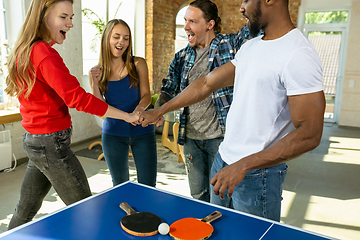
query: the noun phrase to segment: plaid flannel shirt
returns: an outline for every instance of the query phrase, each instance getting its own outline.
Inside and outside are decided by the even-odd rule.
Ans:
[[[160,104],[162,104],[176,96],[188,86],[188,74],[194,63],[196,53],[194,49],[188,45],[188,46],[176,53],[170,65],[167,77],[162,80],[162,85],[160,97]],[[216,33],[216,37],[212,40],[209,51],[209,72],[233,59],[243,43],[245,43],[249,36],[249,29],[245,25],[241,30],[234,34],[226,34]],[[222,132],[225,133],[225,123],[227,114],[233,98],[233,86],[220,89],[212,93],[212,98],[216,113]],[[188,113],[188,108],[185,107],[180,116],[179,132],[178,139],[178,144],[183,145],[185,140],[185,133],[186,117]]]

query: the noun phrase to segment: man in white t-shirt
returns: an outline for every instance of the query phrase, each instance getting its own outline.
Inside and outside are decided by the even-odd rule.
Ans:
[[[322,133],[325,104],[322,81],[322,69],[321,62],[314,48],[301,32],[292,25],[288,9],[288,0],[244,0],[241,7],[240,11],[249,21],[250,31],[255,33],[262,29],[265,34],[249,41],[242,46],[232,61],[221,66],[205,76],[198,79],[179,95],[152,113],[142,113],[143,126],[157,121],[159,117],[167,112],[186,106],[203,99],[216,89],[227,86],[234,85],[234,98],[227,117],[225,137],[219,148],[219,152],[215,158],[212,169],[212,189],[211,202],[225,206],[229,204],[234,209],[278,221],[280,217],[282,187],[287,171],[287,167],[285,162],[315,148],[320,142]]]

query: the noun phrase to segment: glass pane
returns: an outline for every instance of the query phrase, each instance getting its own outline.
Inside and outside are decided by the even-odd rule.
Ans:
[[[5,1],[3,0],[1,0],[0,11],[0,103],[3,103],[4,101],[3,87],[5,82],[4,76],[5,60],[5,56],[7,55],[6,50],[6,46],[4,45],[6,42],[6,29],[5,18],[6,20],[5,11]]]
[[[305,13],[305,24],[316,24],[335,23],[344,23],[348,22],[348,11],[332,11],[330,12],[309,12]]]
[[[309,32],[308,38],[312,43],[317,51],[319,55],[323,65],[323,80],[324,90],[326,101],[325,119],[334,119],[334,110],[336,94],[336,86],[338,75],[338,71],[340,52],[341,32],[324,32]]]
[[[100,30],[95,26],[101,26],[101,23],[104,23],[106,15],[106,4],[103,0],[103,4],[99,4],[99,0],[88,0],[81,2],[83,11],[82,18],[82,38],[83,60],[83,74],[88,75],[90,69],[98,63],[99,56],[100,50],[100,41],[101,37]],[[89,14],[85,16],[84,11],[86,12],[87,8]]]
[[[184,25],[184,16],[186,11],[189,6],[186,6],[182,8],[178,13],[176,17],[176,25]]]
[[[4,8],[3,15],[4,13],[3,18],[4,16],[3,20],[4,18],[4,23],[5,35],[5,39],[8,39],[7,32],[6,16],[5,5],[5,0],[3,0],[3,10]]]
[[[188,42],[188,38],[184,29],[184,22],[185,24],[184,16],[188,6],[184,6],[178,13],[176,19],[176,31],[175,48],[175,52],[177,52],[183,48],[187,46]]]

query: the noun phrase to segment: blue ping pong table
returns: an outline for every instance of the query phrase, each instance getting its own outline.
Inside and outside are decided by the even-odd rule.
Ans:
[[[225,208],[167,192],[154,188],[132,182],[127,182],[95,195],[28,223],[3,233],[0,236],[1,240],[39,240],[62,239],[70,240],[115,239],[144,239],[144,237],[138,237],[130,235],[121,228],[120,222],[122,217],[126,215],[124,211],[119,208],[119,203],[126,202],[137,211],[145,211],[152,212],[161,217],[164,222],[170,224],[182,218],[189,217],[202,218],[217,210],[222,213],[222,217],[211,224],[214,226],[214,231],[210,239],[229,240],[235,239],[248,240],[270,240],[314,240],[333,239],[328,237],[313,233],[294,227]],[[163,235],[157,234],[146,238],[150,240],[155,239],[163,240],[172,238],[168,235]]]

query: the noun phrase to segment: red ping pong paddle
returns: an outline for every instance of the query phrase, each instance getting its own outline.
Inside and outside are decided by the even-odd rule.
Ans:
[[[169,234],[173,239],[182,240],[195,240],[208,239],[212,235],[213,231],[213,226],[209,223],[221,217],[222,215],[220,212],[216,211],[202,219],[191,218],[187,218],[181,219],[177,221],[170,225],[170,229]]]
[[[148,212],[137,212],[133,209],[125,202],[124,202],[120,204],[120,208],[126,212],[127,214],[126,216],[122,217],[121,222],[121,226],[123,230],[132,235],[139,236],[150,236],[154,235],[158,233],[158,227],[162,222],[161,218],[158,216],[152,213]]]

